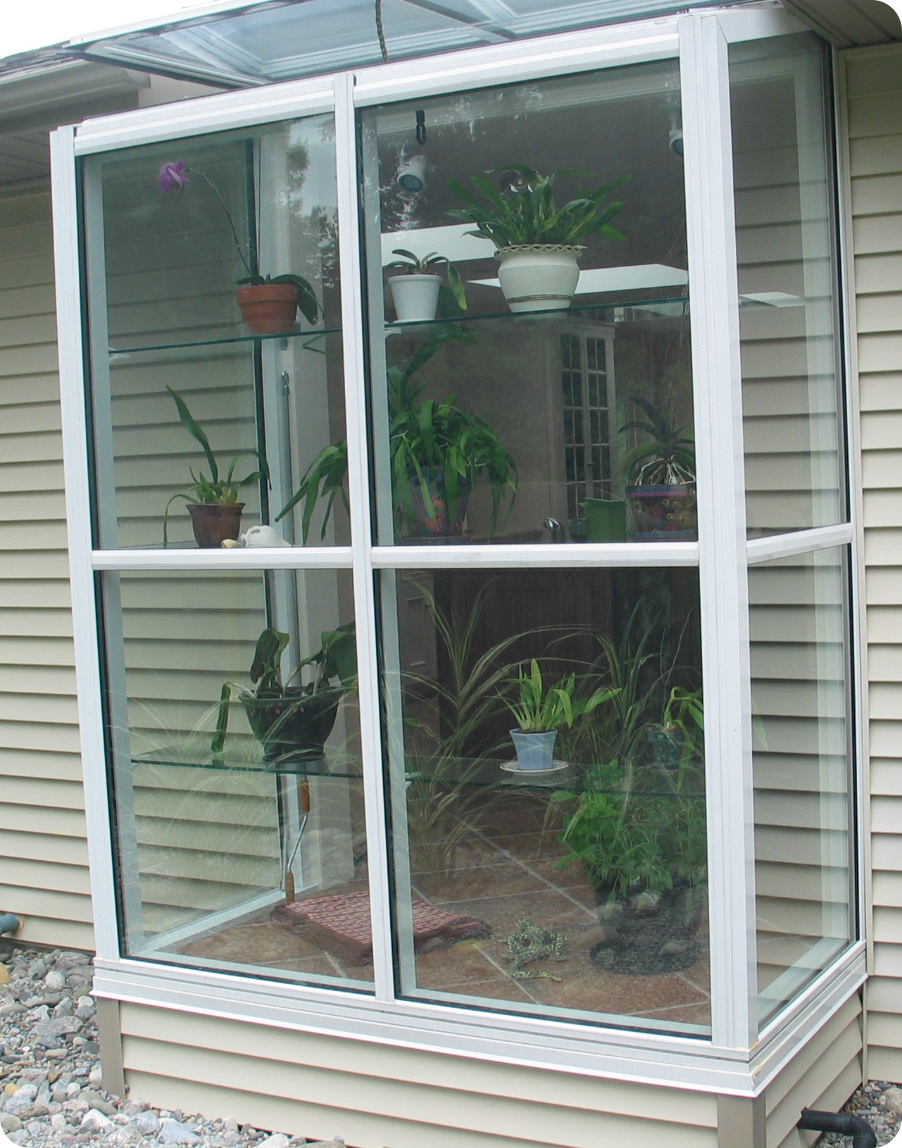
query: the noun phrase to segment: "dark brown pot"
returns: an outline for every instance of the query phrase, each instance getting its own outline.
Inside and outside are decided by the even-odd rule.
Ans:
[[[262,746],[264,760],[286,762],[321,758],[324,754],[324,744],[334,725],[343,690],[339,688],[325,688],[315,693],[309,692],[309,687],[288,687],[281,696],[273,698],[260,698],[242,695],[240,699],[252,730]]]
[[[195,538],[200,548],[219,548],[225,539],[237,540],[240,530],[240,521],[244,503],[218,504],[220,503],[196,504],[188,503],[187,508],[191,517]]]
[[[248,285],[237,289],[236,297],[245,324],[251,333],[261,335],[290,333],[294,327],[298,304],[298,288],[292,284],[266,284]]]

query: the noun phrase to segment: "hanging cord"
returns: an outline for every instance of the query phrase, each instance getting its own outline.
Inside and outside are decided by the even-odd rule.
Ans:
[[[384,63],[389,63],[389,57],[385,37],[382,16],[382,0],[375,0],[375,20],[376,28],[382,59]]]

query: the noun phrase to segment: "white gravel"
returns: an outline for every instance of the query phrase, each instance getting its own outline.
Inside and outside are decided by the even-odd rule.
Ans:
[[[310,1142],[304,1138],[238,1124],[232,1117],[214,1117],[157,1109],[134,1097],[121,1097],[104,1090],[97,1041],[94,999],[90,996],[93,977],[91,958],[84,953],[64,950],[24,950],[0,939],[0,1129],[12,1143],[33,1148],[74,1148],[84,1146],[151,1148],[182,1145],[197,1148],[317,1148],[342,1148],[343,1141]]]

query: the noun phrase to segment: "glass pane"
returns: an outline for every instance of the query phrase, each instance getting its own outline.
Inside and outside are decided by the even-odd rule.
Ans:
[[[345,543],[349,534],[342,498],[323,533],[321,517],[305,525],[300,510],[276,520],[298,487],[323,439],[345,437],[336,227],[335,157],[331,115],[301,121],[133,148],[89,158],[84,163],[93,411],[97,426],[94,443],[99,547],[219,546],[223,537],[234,539],[251,525],[272,524],[288,542]],[[241,281],[259,272],[262,277],[295,276],[300,282],[248,284]]]
[[[368,240],[378,537],[382,544],[661,540],[696,537],[683,159],[667,145],[680,122],[678,67],[666,62],[466,93],[368,110],[362,118],[367,216],[380,230]],[[524,279],[509,280],[510,261],[535,255],[535,244],[568,243],[567,234],[548,234],[535,223],[549,186],[557,207],[603,187],[598,201],[611,211],[598,231],[587,225],[568,240],[583,250],[569,287],[557,284],[548,266]],[[568,459],[595,449],[610,465],[586,490],[576,484]],[[503,221],[513,212],[522,217],[518,225]]]
[[[764,1023],[844,950],[854,935],[852,895],[849,682],[846,593],[848,583],[847,554],[836,548],[750,567],[752,683],[760,1020]]]
[[[347,571],[205,573],[203,574],[141,572],[104,575],[103,592],[107,632],[124,634],[124,647],[108,649],[107,706],[124,947],[127,954],[200,967],[259,973],[296,981],[357,983],[372,980],[366,943],[369,921],[360,765],[351,579]]]
[[[600,1020],[663,1031],[706,1032],[710,1020],[705,887],[706,843],[697,578],[693,571],[540,570],[491,572],[454,570],[413,576],[383,575],[384,655],[399,990],[405,996],[536,1015]],[[540,679],[537,713],[516,713],[512,707],[529,702],[534,674]]]
[[[847,518],[844,483],[839,344],[835,274],[835,221],[833,214],[832,126],[826,84],[829,48],[812,37],[802,36],[733,47],[731,57],[733,137],[740,280],[744,423],[748,528],[751,537],[834,524]]]

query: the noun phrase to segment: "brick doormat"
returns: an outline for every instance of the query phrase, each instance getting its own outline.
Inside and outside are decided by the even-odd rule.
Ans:
[[[295,931],[307,941],[335,954],[350,964],[366,964],[372,961],[372,941],[369,893],[365,892],[327,895],[287,903],[274,909],[270,917],[277,923]],[[412,902],[414,941],[416,952],[447,946],[464,939],[489,936],[492,930],[485,922],[476,918],[452,914],[415,898]]]

